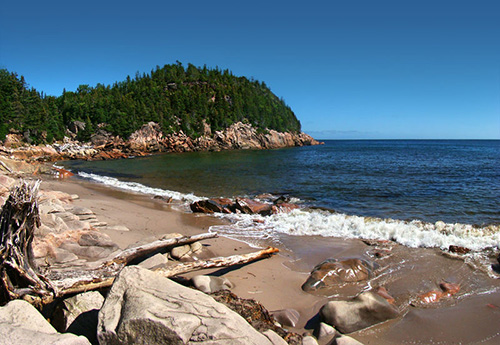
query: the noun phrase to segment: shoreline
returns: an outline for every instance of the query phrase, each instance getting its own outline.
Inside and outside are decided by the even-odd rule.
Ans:
[[[193,214],[174,209],[176,207],[159,200],[155,200],[151,196],[122,191],[90,182],[67,179],[63,180],[43,179],[41,189],[57,190],[70,194],[76,194],[80,197],[72,202],[76,205],[91,209],[101,221],[105,221],[110,225],[124,225],[131,231],[101,230],[123,249],[136,242],[168,233],[179,233],[190,236],[209,231],[210,225],[223,224],[227,221],[201,214]],[[281,247],[279,253],[270,258],[234,268],[207,269],[182,275],[187,278],[200,274],[223,275],[231,281],[235,286],[231,291],[241,298],[255,299],[271,311],[288,308],[297,309],[301,315],[297,328],[291,330],[304,332],[306,324],[326,301],[324,297],[314,296],[303,291],[300,287],[308,277],[308,273],[291,270],[287,265],[293,259],[290,252]],[[203,256],[211,257],[250,253],[256,250],[244,242],[220,236],[203,242],[205,249]],[[286,277],[286,283],[281,279]]]
[[[410,258],[415,262],[411,265],[390,268],[395,264],[385,262],[387,267],[368,285],[387,286],[401,308],[401,317],[348,335],[366,344],[400,344],[416,342],[474,343],[495,344],[500,336],[500,329],[495,321],[500,314],[500,279],[491,279],[484,273],[476,272],[461,259],[451,259],[443,256],[441,250],[433,248],[411,248],[395,245],[393,261],[403,263]],[[300,318],[297,327],[289,330],[299,333],[312,333],[318,311],[328,300],[351,298],[367,287],[361,285],[343,287],[327,294],[313,294],[304,292],[301,288],[313,266],[330,257],[367,257],[370,247],[358,239],[327,238],[316,236],[285,236],[280,247],[281,252],[271,258],[235,268],[202,270],[185,274],[186,279],[202,273],[223,276],[236,285],[231,291],[242,298],[255,299],[270,311],[292,308],[300,312]],[[126,225],[131,231],[123,232],[112,230],[104,231],[122,248],[142,239],[171,232],[192,235],[207,231],[211,225],[227,224],[227,221],[206,215],[183,212],[161,200],[156,200],[151,196],[118,190],[91,182],[74,179],[64,180],[44,179],[41,187],[80,195],[75,204],[92,209],[100,219],[112,225]],[[441,281],[461,283],[462,291],[457,297],[439,304],[417,308],[410,305],[412,299],[423,287],[431,289]],[[203,243],[211,256],[222,256],[249,253],[253,248],[243,242],[221,236]],[[471,273],[475,277],[467,278]]]

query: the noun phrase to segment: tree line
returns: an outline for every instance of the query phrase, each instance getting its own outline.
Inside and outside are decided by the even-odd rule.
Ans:
[[[249,123],[261,130],[272,129],[282,132],[299,132],[301,128],[300,123],[291,109],[284,101],[272,93],[265,83],[233,75],[231,71],[195,66],[189,63],[185,68],[181,62],[161,67],[157,66],[149,73],[136,73],[134,78],[128,76],[126,80],[109,85],[97,84],[96,86],[80,85],[75,92],[64,90],[60,97],[48,96],[28,86],[23,77],[4,69],[0,69],[0,141],[10,132],[23,133],[27,140],[34,143],[49,142],[62,139],[69,124],[74,121],[85,122],[85,130],[80,133],[80,140],[87,140],[96,129],[100,128],[119,136],[126,138],[145,123],[152,121],[159,123],[165,133],[183,132],[193,138],[202,135],[205,124],[209,125],[212,131],[221,130],[238,121]]]

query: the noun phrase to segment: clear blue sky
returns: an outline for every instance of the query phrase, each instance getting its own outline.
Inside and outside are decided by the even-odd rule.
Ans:
[[[155,66],[179,62],[231,69],[234,74],[250,77],[263,81],[290,105],[301,122],[304,131],[320,139],[335,138],[485,138],[500,139],[500,0],[408,1],[399,0],[305,1],[152,1],[148,0],[122,1],[30,1],[3,1],[0,10],[0,66],[24,76],[29,85],[52,95],[60,95],[63,89],[75,90],[79,84],[112,84],[138,72],[150,72]]]

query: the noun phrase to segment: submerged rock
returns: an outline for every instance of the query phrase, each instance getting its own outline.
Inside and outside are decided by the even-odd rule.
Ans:
[[[283,326],[288,327],[294,327],[296,326],[298,322],[300,317],[300,313],[297,310],[288,308],[290,309],[285,309],[274,311],[270,314]]]
[[[441,290],[432,290],[421,294],[417,296],[417,300],[411,305],[418,306],[423,306],[434,303],[439,302],[442,298],[446,297],[450,297],[454,295],[460,291],[460,285],[453,283],[441,282],[439,286]]]
[[[339,284],[362,281],[370,278],[375,265],[376,264],[361,259],[352,258],[343,260],[331,259],[326,260],[315,267],[314,268],[306,282],[302,285],[302,289],[307,292],[321,289]]]
[[[351,333],[390,319],[396,318],[399,314],[398,310],[385,299],[374,292],[368,291],[361,294],[349,301],[330,301],[323,306],[320,311],[320,316],[323,321],[333,326],[342,333]]]

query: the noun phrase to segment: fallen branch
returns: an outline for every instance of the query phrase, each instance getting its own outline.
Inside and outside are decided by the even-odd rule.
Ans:
[[[204,233],[199,235],[178,237],[168,239],[160,240],[155,241],[147,244],[125,250],[119,253],[111,260],[103,264],[103,266],[108,266],[114,264],[122,264],[126,265],[135,259],[145,256],[161,249],[171,246],[176,246],[188,244],[202,240],[212,238],[218,237],[218,233]]]
[[[239,255],[235,255],[227,257],[219,257],[206,260],[198,260],[193,262],[178,264],[174,266],[155,270],[155,272],[167,278],[201,269],[220,267],[225,267],[244,264],[266,258],[280,251],[277,248],[269,247],[266,249],[247,254]],[[57,298],[69,294],[81,293],[111,286],[118,271],[103,273],[100,277],[96,270],[93,275],[84,276],[69,278],[53,281],[53,284],[57,291]]]
[[[279,252],[279,249],[272,247],[268,247],[268,248],[252,253],[240,255],[235,255],[227,257],[219,257],[206,260],[199,260],[192,262],[179,264],[171,267],[155,269],[155,272],[165,277],[170,277],[201,269],[220,267],[225,267],[243,264],[273,256],[272,255]]]

